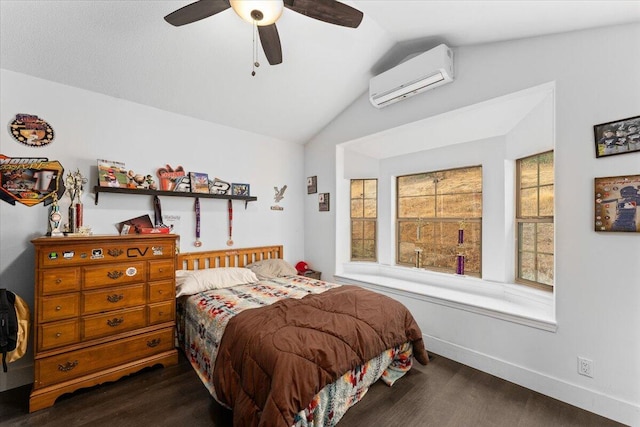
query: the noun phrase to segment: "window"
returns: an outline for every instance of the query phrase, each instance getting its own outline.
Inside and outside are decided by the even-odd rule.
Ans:
[[[351,184],[350,208],[351,212],[351,261],[377,261],[376,241],[377,213],[377,179],[352,179]]]
[[[517,160],[517,171],[516,219],[517,229],[517,264],[516,281],[535,287],[552,290],[554,285],[554,157],[552,151]]]
[[[469,167],[403,176],[397,177],[397,264],[450,273],[458,272],[458,256],[464,257],[464,274],[480,277],[481,273],[482,184],[482,166]],[[458,244],[460,234],[462,238],[462,244]]]

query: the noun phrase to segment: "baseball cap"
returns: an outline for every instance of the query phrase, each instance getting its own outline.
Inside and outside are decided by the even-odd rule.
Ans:
[[[309,267],[307,263],[303,261],[299,261],[295,266],[296,270],[300,273],[303,273],[309,270]]]

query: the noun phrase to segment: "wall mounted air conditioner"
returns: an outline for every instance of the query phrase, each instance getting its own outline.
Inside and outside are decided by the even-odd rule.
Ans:
[[[369,97],[372,104],[377,108],[381,108],[409,97],[453,81],[454,77],[453,68],[453,52],[444,43],[434,48],[411,58],[391,69],[370,79]]]

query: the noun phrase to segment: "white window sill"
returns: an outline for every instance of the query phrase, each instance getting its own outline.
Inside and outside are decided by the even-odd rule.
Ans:
[[[360,285],[366,287],[464,310],[548,331],[555,332],[557,328],[554,307],[554,297],[552,293],[514,284],[493,282],[468,276],[458,276],[433,272],[422,269],[384,265],[373,263],[351,263],[343,264],[343,271],[334,275],[336,282]]]

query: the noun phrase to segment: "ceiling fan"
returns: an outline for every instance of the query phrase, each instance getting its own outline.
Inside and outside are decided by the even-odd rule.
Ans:
[[[275,65],[282,63],[282,53],[280,40],[275,23],[281,15],[284,7],[314,19],[333,24],[357,29],[363,18],[362,12],[338,1],[331,0],[200,0],[182,7],[164,17],[165,21],[174,26],[180,26],[195,22],[231,8],[244,20],[257,26],[262,47],[269,64]]]

